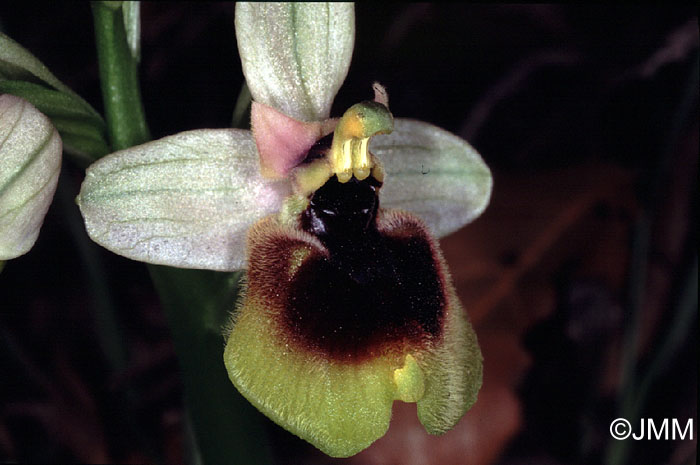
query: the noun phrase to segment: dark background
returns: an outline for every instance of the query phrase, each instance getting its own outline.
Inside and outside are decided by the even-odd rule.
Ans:
[[[356,5],[356,42],[350,72],[334,103],[333,116],[372,96],[371,85],[376,79],[388,88],[393,115],[426,120],[470,140],[494,172],[493,203],[480,219],[442,242],[460,296],[476,327],[485,357],[485,380],[478,404],[444,439],[410,442],[411,415],[397,415],[389,434],[350,463],[600,464],[611,441],[607,429],[627,391],[620,381],[624,343],[635,335],[638,380],[654,366],[661,366],[640,415],[645,418],[694,418],[697,438],[697,286],[692,296],[693,316],[687,325],[674,325],[697,253],[698,67],[698,24],[695,6],[630,6],[367,4]],[[99,248],[86,239],[74,200],[83,172],[66,158],[58,191],[37,243],[30,253],[7,263],[0,276],[0,461],[41,462],[147,462],[160,455],[169,463],[182,462],[187,455],[178,367],[167,327],[145,267]],[[243,81],[233,30],[234,3],[143,3],[142,8],[142,92],[146,114],[154,139],[188,129],[229,126],[234,104]],[[102,110],[91,17],[88,3],[11,2],[0,7],[0,29],[35,54],[63,82]],[[629,463],[695,463],[696,441],[634,441]],[[125,370],[111,370],[99,340],[101,305],[115,307],[131,353]],[[279,463],[336,463],[275,426],[267,424]]]

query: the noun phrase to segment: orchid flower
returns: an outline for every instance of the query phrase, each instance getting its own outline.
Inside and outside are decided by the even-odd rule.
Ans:
[[[248,269],[243,294],[227,331],[224,361],[233,385],[269,418],[332,456],[350,456],[363,449],[387,432],[393,401],[417,402],[419,418],[429,433],[440,434],[452,428],[474,402],[481,383],[481,355],[475,335],[460,304],[435,236],[443,237],[479,216],[488,203],[492,182],[489,170],[475,150],[464,140],[428,123],[392,117],[385,88],[375,83],[373,100],[356,104],[338,119],[330,118],[331,104],[348,71],[354,40],[354,12],[352,4],[335,3],[273,4],[239,2],[236,6],[236,34],[245,77],[252,96],[251,130],[211,129],[184,132],[108,155],[89,168],[78,199],[91,238],[114,252],[136,260],[179,267],[218,270]]]
[[[46,116],[25,100],[9,94],[2,94],[0,98],[0,269],[5,260],[15,258],[29,251],[37,239],[39,231],[56,189],[61,163],[62,143],[57,131]]]

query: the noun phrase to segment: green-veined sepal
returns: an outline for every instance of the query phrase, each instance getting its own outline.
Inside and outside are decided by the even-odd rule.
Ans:
[[[354,42],[354,9],[352,3],[274,3],[240,2],[236,4],[236,35],[245,77],[254,100],[273,107],[291,117],[303,121],[319,121],[328,118],[333,100],[348,71]]]
[[[47,117],[25,100],[8,94],[0,95],[0,260],[7,260],[24,254],[32,247],[36,240],[45,215],[51,203],[57,184],[61,163],[62,144],[58,133]]]
[[[89,235],[95,242],[120,255],[145,262],[179,267],[231,271],[245,267],[245,234],[250,225],[267,214],[278,211],[290,188],[287,181],[275,182],[263,179],[259,172],[258,157],[250,131],[230,129],[205,129],[185,132],[110,154],[89,167],[78,200]]]
[[[455,231],[479,216],[489,203],[493,183],[490,170],[476,151],[467,142],[451,133],[428,123],[404,118],[394,118],[394,131],[387,135],[379,135],[372,138],[369,149],[381,162],[387,175],[380,196],[381,206],[409,211],[423,219],[436,236],[443,237]]]

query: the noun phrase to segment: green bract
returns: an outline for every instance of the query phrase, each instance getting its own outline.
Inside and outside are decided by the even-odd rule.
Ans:
[[[78,200],[90,236],[106,248],[133,259],[188,268],[223,270],[248,269],[246,289],[228,332],[224,360],[232,382],[248,400],[276,422],[332,456],[349,456],[370,445],[387,431],[393,401],[417,402],[419,418],[429,433],[440,434],[452,428],[474,402],[481,383],[481,356],[475,335],[460,304],[436,240],[478,217],[489,202],[492,184],[490,171],[476,151],[465,140],[427,123],[393,117],[387,107],[389,99],[381,86],[375,85],[376,101],[363,103],[337,121],[329,118],[330,107],[349,67],[354,37],[354,14],[352,4],[328,3],[289,4],[237,3],[236,30],[243,69],[253,98],[251,131],[216,129],[189,131],[113,153],[89,167]],[[382,284],[374,287],[368,307],[360,298],[364,313],[357,318],[370,323],[371,346],[362,347],[363,327],[353,329],[358,339],[347,336],[348,322],[354,325],[353,308],[345,310],[342,322],[335,327],[333,302],[342,301],[345,284],[323,281],[337,275],[364,290],[334,266],[344,260],[371,260],[374,252],[390,258],[403,283],[374,262]],[[301,224],[312,214],[325,214],[321,207],[311,212],[310,203],[322,189],[329,189],[329,200],[352,210],[354,200],[337,193],[357,188],[360,195],[379,196],[379,209],[359,209],[352,214],[370,214],[373,229],[365,236],[344,238],[342,226],[328,237]],[[341,239],[361,249],[334,262],[333,253],[345,253]],[[323,147],[322,139],[337,126],[332,147]],[[297,316],[294,304],[302,300],[312,302]],[[391,330],[375,325],[381,312]],[[302,317],[312,325],[295,335]],[[332,328],[328,334],[316,332],[319,326]],[[326,163],[332,151],[337,159]]]
[[[60,169],[62,145],[60,137],[47,117],[26,101],[14,96],[6,94],[0,96],[0,260],[8,260],[26,253],[34,244],[55,191]]]

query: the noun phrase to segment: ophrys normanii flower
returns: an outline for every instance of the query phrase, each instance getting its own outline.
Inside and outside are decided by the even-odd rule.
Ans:
[[[351,456],[382,436],[388,427],[393,400],[417,402],[419,418],[430,433],[440,434],[453,426],[475,400],[481,381],[481,357],[473,330],[461,308],[433,233],[442,237],[478,216],[489,202],[491,174],[477,153],[464,140],[426,123],[392,117],[382,88],[377,86],[375,100],[352,106],[339,121],[329,119],[332,101],[348,69],[354,35],[354,18],[351,4],[237,4],[236,31],[246,79],[253,95],[252,132],[236,130],[205,130],[182,133],[110,155],[90,168],[78,200],[92,238],[116,252],[135,259],[175,266],[227,270],[248,267],[245,293],[230,327],[224,358],[231,379],[242,394],[273,420],[333,456]]]
[[[331,145],[313,148],[323,156],[295,169],[313,172],[311,186],[288,199],[281,213],[256,222],[249,234],[248,281],[244,299],[237,310],[224,355],[230,377],[239,390],[266,415],[333,456],[349,456],[365,448],[387,431],[393,401],[417,402],[419,418],[429,432],[437,435],[450,429],[474,402],[481,383],[481,356],[475,336],[458,301],[439,247],[421,220],[406,212],[380,208],[379,195],[384,177],[381,162],[369,152],[367,138],[379,132],[390,132],[393,118],[384,105],[368,102],[353,106],[338,123]]]

